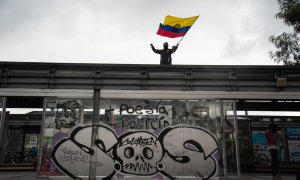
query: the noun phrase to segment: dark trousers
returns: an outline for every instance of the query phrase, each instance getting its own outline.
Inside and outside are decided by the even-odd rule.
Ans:
[[[279,162],[278,159],[278,150],[276,149],[270,149],[270,151],[272,159],[271,163],[272,167],[272,172],[273,176],[277,175],[278,171]]]

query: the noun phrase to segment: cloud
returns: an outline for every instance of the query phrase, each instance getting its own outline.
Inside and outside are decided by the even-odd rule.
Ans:
[[[172,45],[177,44],[180,38],[170,39],[156,35],[159,23],[163,22],[165,15],[171,15],[182,17],[188,17],[200,14],[200,17],[182,41],[178,50],[173,56],[173,64],[242,64],[255,63],[260,64],[268,59],[268,53],[271,47],[267,37],[273,34],[280,33],[288,28],[279,20],[275,19],[274,15],[278,8],[276,2],[266,0],[258,1],[248,1],[232,0],[220,1],[214,0],[210,1],[188,0],[166,0],[162,1],[156,0],[75,0],[50,0],[46,1],[34,0],[2,0],[0,6],[0,61],[36,61],[59,62],[100,63],[158,64],[160,58],[152,52],[149,45],[153,43],[158,48],[162,47],[162,43],[167,41]]]
[[[235,57],[242,58],[240,57],[246,56],[250,53],[255,45],[255,43],[253,39],[244,39],[240,37],[240,39],[237,35],[233,34],[230,34],[232,35],[228,36],[228,40],[225,47],[224,54],[225,57]]]

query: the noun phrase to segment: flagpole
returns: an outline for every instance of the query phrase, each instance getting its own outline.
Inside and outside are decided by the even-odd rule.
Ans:
[[[184,35],[177,44],[179,44],[185,36],[187,33],[184,34]],[[196,19],[191,26],[192,28],[193,25],[197,20],[199,16],[199,14]]]
[[[185,36],[186,35],[184,35],[177,44],[179,44]]]

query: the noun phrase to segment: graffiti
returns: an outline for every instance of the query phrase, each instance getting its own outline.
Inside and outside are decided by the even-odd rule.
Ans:
[[[140,136],[134,136],[132,137],[126,136],[125,140],[121,140],[120,145],[119,143],[119,147],[127,145],[131,145],[132,147],[132,145],[141,146],[141,147],[143,146],[155,144],[155,146],[157,142],[156,141],[158,140],[153,140],[156,138],[150,137],[145,137],[141,135],[143,134],[137,134]]]
[[[92,126],[87,126],[83,127],[76,127],[71,133],[68,138],[65,138],[58,142],[53,148],[51,155],[53,161],[61,171],[63,171],[65,174],[74,179],[79,178],[78,176],[88,176],[89,172],[90,164],[95,164],[97,168],[97,176],[101,176],[110,177],[115,174],[114,165],[114,160],[109,153],[117,142],[117,138],[112,130],[105,126],[98,126],[98,137],[103,137],[103,139],[97,139],[94,143],[97,148],[93,149],[91,147],[91,142],[90,138],[92,134]],[[91,157],[92,155],[96,156],[97,162],[93,161]],[[67,161],[64,159],[67,153]],[[68,159],[71,157],[71,160]]]
[[[165,128],[157,135],[145,130],[133,131],[126,131],[122,134],[118,136],[111,128],[104,125],[97,125],[98,138],[93,145],[90,139],[92,132],[92,126],[76,127],[67,138],[63,139],[54,146],[51,156],[55,164],[67,175],[74,179],[89,175],[90,165],[96,166],[96,175],[110,179],[117,175],[125,175],[148,176],[161,175],[168,178],[172,178],[188,176],[200,177],[203,179],[208,179],[216,174],[217,168],[217,162],[214,156],[217,150],[217,143],[215,137],[208,131],[199,127],[181,126],[177,126]]]
[[[156,130],[158,128],[162,128],[167,127],[169,126],[169,122],[162,119],[165,117],[162,117],[158,120],[153,120],[146,118],[136,118],[135,120],[131,120],[127,119],[121,121],[121,125],[122,129],[139,129],[143,127],[144,125],[145,129],[151,129]]]
[[[23,159],[26,161],[31,162],[37,162],[38,160],[38,149],[37,147],[33,147],[29,149],[27,149],[25,150],[23,155]]]
[[[172,107],[167,105],[153,105],[155,106],[146,105],[142,106],[142,105],[131,106],[126,104],[121,104],[123,105],[120,105],[119,109],[113,109],[110,105],[109,109],[105,109],[105,113],[107,118],[110,118],[113,123],[109,123],[112,125],[116,124],[116,120],[112,113],[117,112],[119,116],[128,115],[143,115],[147,116],[148,115],[150,116],[155,114],[159,114],[159,118],[158,119],[144,118],[140,117],[142,116],[135,117],[135,119],[130,119],[128,118],[121,120],[121,125],[122,129],[141,129],[141,128],[157,130],[155,129],[160,128],[164,128],[169,126],[172,125]]]
[[[123,136],[119,137],[119,142],[114,150],[114,156],[119,163],[120,163],[122,168],[118,171],[129,174],[140,175],[151,175],[157,173],[157,169],[156,165],[161,159],[163,154],[163,150],[161,145],[157,137],[151,133],[146,131],[139,131],[137,132],[133,132],[125,133]]]
[[[120,114],[121,116],[124,111],[125,111],[129,114],[133,114],[134,113],[139,114],[143,114],[143,112],[145,112],[147,114],[153,114],[154,112],[156,113],[160,113],[168,115],[168,113],[165,108],[165,106],[161,106],[157,105],[153,108],[155,109],[152,108],[148,105],[143,106],[141,105],[134,106],[130,106],[126,104],[122,104],[119,109]],[[142,111],[143,109],[144,111]]]
[[[176,127],[174,128],[169,128],[162,132],[161,137],[162,144],[163,144],[166,151],[164,158],[162,159],[162,163],[166,165],[163,171],[165,173],[170,177],[183,176],[190,176],[205,177],[207,178],[214,174],[215,174],[217,165],[216,164],[216,160],[211,155],[216,151],[217,147],[216,141],[210,133],[204,129],[200,129],[196,127]],[[179,134],[184,136],[177,137]]]
[[[19,163],[24,162],[36,163],[38,160],[38,151],[37,147],[34,147],[30,148],[24,149],[24,151],[16,152],[6,152],[5,162]]]
[[[79,104],[77,101],[73,100],[69,100],[57,107],[56,117],[55,120],[55,124],[57,129],[66,128],[70,128],[74,126],[78,118],[78,114]]]
[[[66,146],[63,150],[62,148],[62,153],[63,153],[60,157],[60,158],[62,161],[63,162],[69,162],[70,164],[75,163],[81,162],[81,163],[85,165],[89,163],[88,158],[89,160],[89,156],[81,150],[77,151],[79,150],[73,151],[72,149],[68,149]],[[101,166],[102,165],[101,163],[97,163],[97,166]]]

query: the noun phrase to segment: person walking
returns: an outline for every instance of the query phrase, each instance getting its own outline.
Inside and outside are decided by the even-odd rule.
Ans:
[[[268,147],[267,150],[269,150],[272,159],[271,163],[272,169],[273,180],[277,180],[282,178],[278,175],[279,164],[278,155],[278,145],[277,140],[279,139],[279,135],[277,132],[278,127],[275,123],[271,123],[266,131],[266,135]]]

